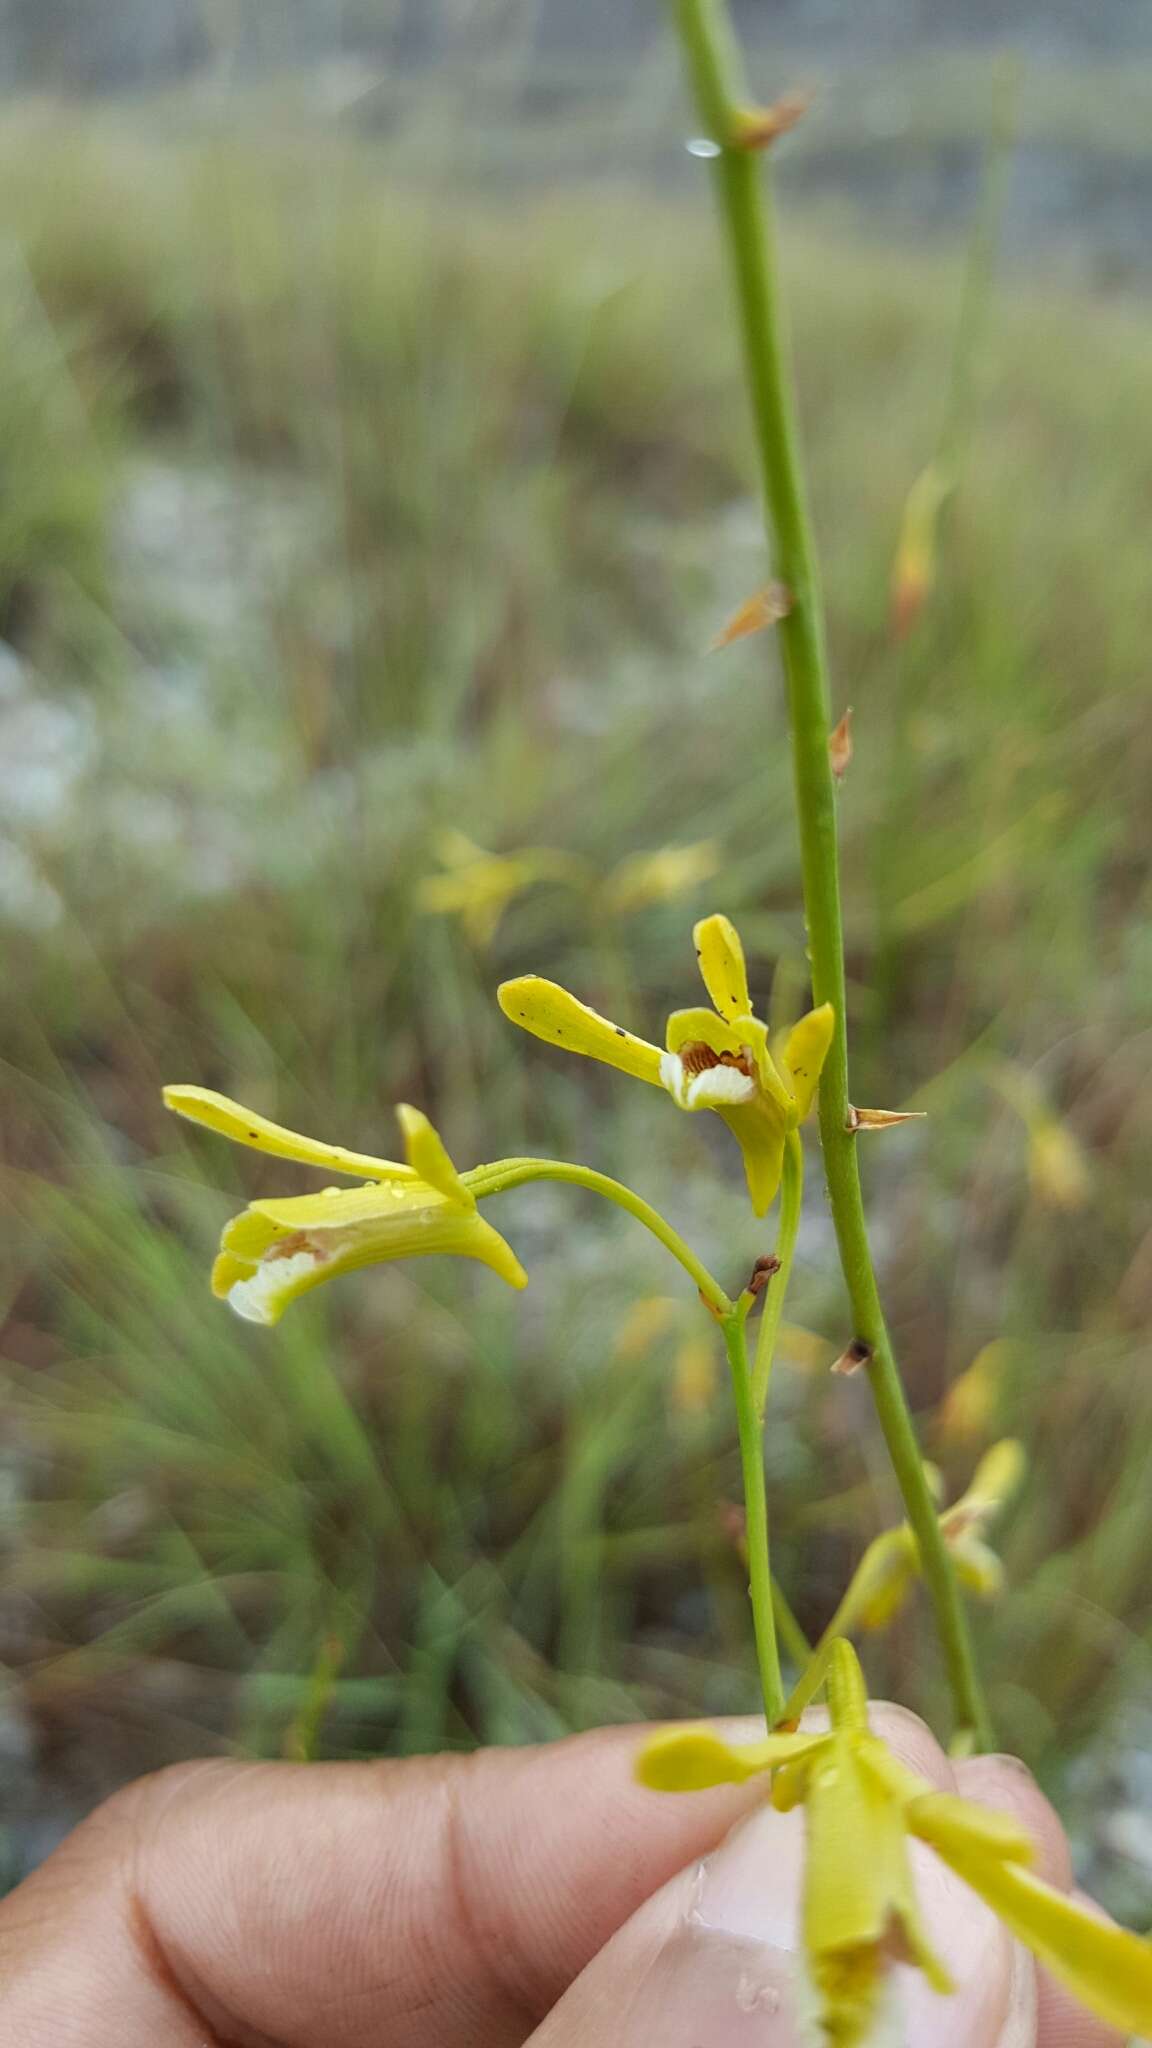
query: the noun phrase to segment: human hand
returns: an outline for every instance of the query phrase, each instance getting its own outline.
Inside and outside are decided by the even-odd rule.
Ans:
[[[672,1798],[641,1790],[631,1776],[641,1730],[620,1727],[545,1747],[365,1765],[197,1764],[145,1779],[105,1804],[0,1909],[0,2038],[11,2048],[303,2048],[676,2048],[795,2048],[792,2006],[803,1818],[770,1809],[754,1785]],[[918,1888],[934,1938],[960,1989],[944,2000],[907,1973],[906,2048],[1114,2048],[1120,2038],[1069,2004],[971,1893],[915,1844]],[[878,1707],[872,1721],[902,1759],[935,1784],[1016,1814],[1036,1840],[1038,1872],[1059,1887],[1071,1883],[1067,1846],[1057,1818],[1023,1768],[1009,1759],[981,1758],[952,1768],[923,1725],[900,1708]]]

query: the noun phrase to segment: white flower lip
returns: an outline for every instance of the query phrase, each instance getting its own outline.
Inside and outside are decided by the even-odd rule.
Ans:
[[[263,1260],[250,1278],[236,1282],[228,1293],[229,1304],[242,1319],[266,1326],[276,1322],[276,1308],[283,1293],[299,1279],[325,1261],[325,1255],[316,1250],[305,1249],[286,1257]]]
[[[720,1064],[690,1075],[686,1071],[681,1056],[666,1052],[660,1060],[660,1080],[681,1109],[690,1110],[737,1105],[752,1100],[757,1090],[756,1080],[734,1065]]]
[[[756,1081],[735,1066],[720,1065],[693,1076],[687,1088],[688,1108],[711,1107],[743,1103],[751,1100],[756,1095]]]

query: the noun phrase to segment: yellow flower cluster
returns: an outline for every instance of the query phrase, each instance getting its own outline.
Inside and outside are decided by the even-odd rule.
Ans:
[[[358,1178],[367,1184],[357,1189],[327,1188],[319,1194],[256,1200],[224,1230],[212,1278],[213,1290],[245,1318],[270,1325],[298,1296],[347,1271],[386,1260],[442,1252],[478,1259],[518,1288],[526,1285],[525,1273],[507,1243],[478,1213],[476,1188],[483,1192],[482,1170],[458,1173],[427,1116],[405,1104],[398,1109],[406,1158],[401,1164],[309,1138],[274,1123],[213,1090],[174,1084],[163,1091],[169,1109],[248,1148]],[[778,1190],[785,1137],[809,1111],[832,1031],[832,1012],[827,1005],[800,1021],[786,1041],[781,1074],[768,1049],[767,1026],[752,1015],[743,950],[729,920],[715,915],[695,927],[700,968],[716,1009],[682,1010],[669,1019],[667,1052],[633,1037],[551,983],[532,977],[504,984],[499,997],[506,1014],[529,1031],[665,1087],[682,1109],[716,1108],[740,1141],[754,1207],[762,1214]]]
[[[780,1812],[804,1806],[807,1836],[802,1936],[823,2040],[829,2048],[866,2048],[883,2019],[891,1964],[905,1960],[921,1969],[934,1989],[945,1994],[955,1988],[930,1939],[917,1902],[907,1848],[910,1837],[926,1843],[1081,2003],[1124,2033],[1146,2030],[1152,2020],[1152,1946],[1091,1914],[1031,1874],[1032,1843],[1014,1820],[934,1788],[902,1765],[869,1726],[864,1682],[854,1650],[841,1638],[834,1646],[827,1677],[831,1726],[826,1731],[773,1734],[747,1745],[733,1746],[706,1725],[668,1728],[652,1736],[636,1758],[636,1777],[652,1790],[690,1792],[771,1772],[770,1799]]]

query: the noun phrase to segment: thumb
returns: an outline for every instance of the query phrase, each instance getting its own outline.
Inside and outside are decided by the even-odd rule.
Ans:
[[[716,1851],[691,1865],[646,1902],[584,1970],[530,2040],[531,2048],[678,2048],[791,2048],[813,2037],[801,2028],[801,2014],[811,2007],[805,1984],[800,1922],[804,1845],[803,1813],[780,1814],[766,1805],[744,1820]],[[937,1996],[919,1972],[897,1965],[904,2021],[901,2039],[915,2048],[1032,2048],[1036,2038],[1035,1976],[1030,1959],[1016,1947],[994,1916],[918,1843],[909,1845],[917,1894],[935,1946],[958,1989],[952,1997]],[[945,1790],[954,1788],[951,1767],[921,1725],[897,1711],[883,1710],[875,1717],[897,1755]]]

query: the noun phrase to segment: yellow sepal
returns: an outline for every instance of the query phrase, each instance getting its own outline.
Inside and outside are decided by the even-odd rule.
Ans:
[[[410,1177],[410,1167],[317,1141],[279,1125],[219,1093],[193,1085],[177,1084],[163,1088],[164,1104],[176,1114],[212,1130],[244,1146],[272,1155],[369,1179]]]
[[[1091,1914],[1073,1900],[1051,1889],[1002,1849],[997,1850],[977,1838],[965,1803],[934,1794],[912,1804],[907,1823],[992,1910],[1008,1929],[1083,2006],[1123,2034],[1147,2034],[1152,2028],[1152,1944]],[[964,1805],[962,1816],[950,1809]]]
[[[450,1201],[465,1208],[475,1208],[475,1199],[462,1181],[437,1131],[423,1112],[409,1104],[399,1104],[396,1113],[404,1137],[406,1156],[409,1165],[424,1181]]]
[[[824,1003],[802,1017],[789,1034],[783,1050],[783,1063],[790,1080],[798,1120],[803,1121],[810,1112],[826,1057],[834,1035],[835,1013],[830,1003]]]
[[[780,1734],[742,1745],[729,1744],[707,1723],[663,1728],[648,1738],[635,1758],[634,1771],[637,1781],[654,1791],[689,1792],[742,1781],[813,1752],[827,1739],[822,1735]]]
[[[660,1085],[660,1050],[615,1025],[559,986],[538,976],[527,976],[503,983],[498,990],[498,1000],[505,1016],[528,1032],[563,1049],[595,1059],[655,1085]]]
[[[733,924],[724,914],[715,914],[695,924],[693,933],[701,975],[710,998],[717,1012],[729,1020],[750,1014],[752,1008],[743,946]]]
[[[773,1106],[762,1101],[754,1101],[750,1104],[719,1108],[717,1112],[728,1126],[740,1145],[752,1208],[757,1217],[765,1214],[775,1198],[782,1176],[786,1131],[784,1123],[775,1112]]]

